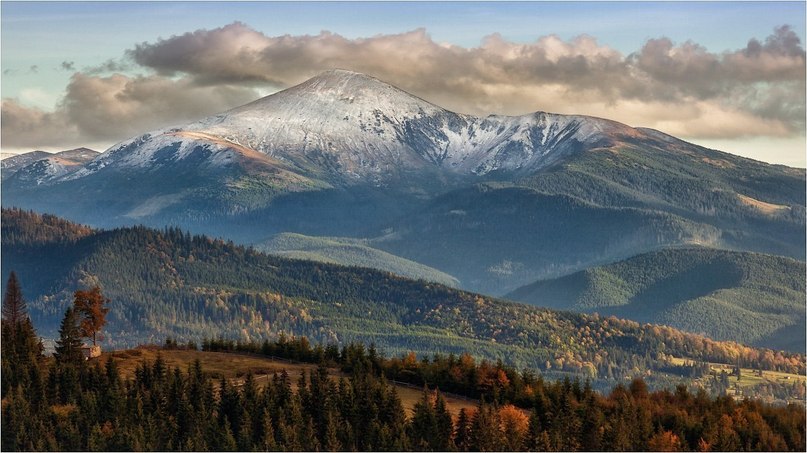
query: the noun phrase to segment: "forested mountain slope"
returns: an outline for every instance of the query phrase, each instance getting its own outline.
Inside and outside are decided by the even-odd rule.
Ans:
[[[642,322],[670,325],[686,331],[702,333],[712,338],[737,341],[771,348],[805,352],[805,263],[789,258],[745,252],[735,252],[703,248],[669,249],[645,254],[620,262],[593,268],[556,279],[539,281],[509,293],[508,298],[550,308],[614,315]]]
[[[721,343],[666,327],[648,326],[615,318],[555,311],[497,300],[435,284],[409,280],[379,271],[279,258],[202,236],[193,236],[176,229],[154,230],[141,227],[73,234],[65,240],[49,232],[61,221],[17,210],[3,210],[2,272],[17,271],[34,320],[43,335],[52,337],[74,290],[97,284],[112,301],[109,323],[105,331],[107,345],[129,345],[146,341],[159,341],[168,335],[187,340],[220,335],[248,339],[275,337],[281,333],[307,336],[317,342],[371,341],[390,354],[408,350],[424,354],[472,351],[479,356],[551,372],[575,372],[603,381],[633,374],[640,370],[668,369],[670,356],[726,363],[739,359],[746,366],[803,371],[805,356],[754,349],[732,343]],[[21,242],[16,237],[34,238]]]
[[[272,254],[291,258],[352,266],[371,268],[387,271],[404,277],[427,280],[453,287],[457,287],[459,283],[457,279],[441,271],[385,252],[369,246],[369,241],[348,238],[314,237],[291,233],[284,233],[273,236],[270,240],[253,245],[257,250]]]

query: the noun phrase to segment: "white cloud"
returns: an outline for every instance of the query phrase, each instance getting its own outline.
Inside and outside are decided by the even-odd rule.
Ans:
[[[35,146],[45,137],[34,129],[63,127],[53,134],[85,141],[118,140],[149,129],[190,120],[244,103],[270,91],[294,85],[326,69],[341,68],[368,73],[444,107],[461,112],[485,115],[490,113],[521,114],[538,110],[603,116],[637,126],[653,127],[689,139],[728,139],[742,137],[805,137],[805,51],[797,35],[787,27],[780,27],[764,40],[751,39],[745,48],[716,54],[693,42],[677,44],[665,38],[651,39],[631,55],[624,55],[586,35],[565,41],[551,34],[530,43],[513,43],[496,34],[486,37],[478,47],[469,48],[435,42],[424,29],[352,40],[326,31],[316,35],[270,36],[237,22],[220,28],[191,32],[150,43],[141,43],[126,52],[126,58],[74,74],[57,111],[26,110],[32,99],[5,100],[3,111],[3,141]],[[128,66],[154,72],[154,76],[99,75]]]
[[[2,144],[3,148],[40,147],[61,144],[65,147],[105,141],[117,141],[150,130],[197,119],[249,102],[258,96],[252,88],[225,85],[201,86],[186,77],[176,80],[160,76],[133,77],[117,74],[105,77],[76,73],[71,79],[63,98],[55,110],[48,112],[36,107],[25,106],[19,99],[4,99],[2,103]]]
[[[21,103],[44,109],[51,108],[58,100],[60,96],[58,93],[51,93],[39,87],[34,87],[30,88],[25,88],[20,91],[18,97]]]

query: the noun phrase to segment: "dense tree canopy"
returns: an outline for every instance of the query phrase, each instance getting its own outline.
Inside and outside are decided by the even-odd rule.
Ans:
[[[159,354],[155,362],[140,362],[131,379],[123,379],[113,358],[65,374],[55,363],[47,367],[47,391],[37,383],[13,388],[3,405],[2,448],[6,450],[147,450],[239,451],[266,450],[295,451],[409,451],[607,451],[624,450],[803,451],[805,447],[805,411],[803,405],[771,406],[749,401],[738,402],[726,397],[711,399],[702,392],[693,395],[683,387],[670,391],[649,392],[642,380],[635,380],[627,387],[620,385],[604,395],[577,381],[534,382],[529,396],[516,405],[493,390],[483,392],[476,408],[451,416],[440,391],[427,386],[411,412],[405,410],[393,384],[374,365],[369,353],[357,356],[360,344],[336,353],[337,362],[355,361],[348,378],[333,376],[323,362],[292,383],[286,371],[276,372],[260,385],[251,373],[237,380],[211,379],[197,360],[185,370],[169,367]]]

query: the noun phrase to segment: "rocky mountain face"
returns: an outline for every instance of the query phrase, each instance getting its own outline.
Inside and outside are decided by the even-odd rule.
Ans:
[[[141,224],[161,227],[169,224],[246,243],[260,243],[279,233],[363,238],[369,246],[437,269],[457,278],[463,288],[499,295],[540,278],[553,277],[671,245],[692,244],[774,253],[804,260],[805,170],[770,165],[693,145],[654,130],[637,128],[598,118],[537,113],[513,117],[491,115],[483,118],[450,112],[364,74],[330,70],[301,84],[232,110],[180,127],[149,132],[116,145],[89,162],[71,166],[45,160],[23,167],[2,182],[2,204],[48,212],[100,227]]]

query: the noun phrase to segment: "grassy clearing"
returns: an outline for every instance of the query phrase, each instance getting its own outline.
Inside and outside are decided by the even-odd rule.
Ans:
[[[790,207],[782,205],[775,204],[764,202],[741,194],[737,194],[737,195],[741,202],[756,209],[761,213],[769,215],[773,215],[779,212],[789,210]]]
[[[730,380],[732,383],[737,382],[740,388],[750,387],[767,383],[786,383],[791,384],[794,382],[804,382],[807,377],[799,375],[772,371],[762,371],[761,377],[754,369],[741,368],[741,376],[739,382],[733,375]],[[723,364],[710,364],[710,369],[718,373],[724,372],[732,374],[734,367]]]
[[[109,355],[115,359],[123,377],[127,379],[134,377],[134,370],[142,361],[154,362],[159,353],[168,366],[172,368],[179,367],[184,373],[195,360],[199,359],[205,372],[212,378],[238,379],[249,373],[256,375],[271,375],[275,372],[280,373],[284,368],[295,384],[302,371],[317,368],[312,365],[287,363],[269,360],[264,358],[238,354],[184,350],[163,350],[139,348],[131,350],[117,351],[102,354],[100,359],[104,362]]]
[[[140,348],[131,350],[115,351],[102,354],[99,360],[104,363],[110,356],[114,358],[120,370],[122,377],[129,379],[133,378],[136,367],[144,361],[153,363],[159,353],[170,368],[178,368],[184,372],[197,358],[201,363],[202,367],[209,376],[216,378],[225,378],[238,385],[246,374],[252,373],[258,386],[266,384],[275,372],[279,373],[285,369],[289,376],[293,388],[296,388],[297,381],[304,370],[309,373],[317,369],[315,364],[291,363],[255,356],[231,353],[184,350],[161,350],[154,348]],[[397,391],[407,412],[411,415],[414,405],[422,398],[422,389],[396,384]],[[461,408],[470,409],[476,408],[477,402],[444,394],[448,409],[456,418]],[[334,368],[329,370],[329,374],[335,378],[348,376]]]
[[[745,368],[741,368],[741,376],[739,381],[733,376],[730,377],[730,381],[733,386],[736,382],[741,389],[769,383],[784,383],[803,382],[807,381],[807,376],[782,372],[762,370],[761,376],[753,369]],[[731,375],[734,369],[733,365],[718,363],[708,363],[710,370],[719,374],[723,371]],[[670,361],[675,365],[682,365],[687,362],[692,362],[688,359],[678,358],[674,358]]]

